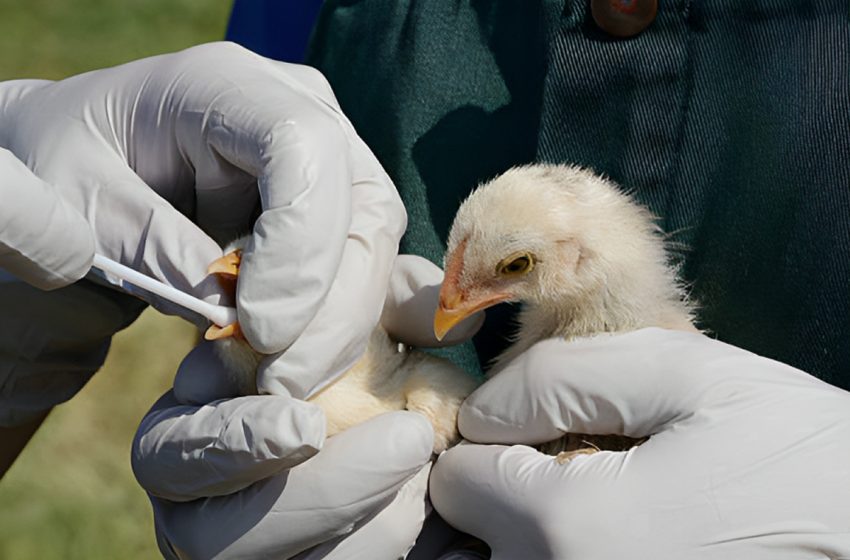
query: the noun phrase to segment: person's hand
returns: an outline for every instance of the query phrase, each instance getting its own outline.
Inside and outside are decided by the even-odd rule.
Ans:
[[[363,350],[372,327],[378,322],[389,273],[406,221],[405,210],[389,178],[341,111],[321,73],[308,67],[270,61],[231,43],[215,43],[84,74],[57,82],[23,80],[0,83],[0,143],[43,180],[55,186],[95,231],[95,251],[217,304],[223,296],[216,280],[207,277],[206,267],[222,254],[219,244],[253,229],[253,236],[243,255],[237,299],[239,321],[246,338],[257,351],[274,355],[262,363],[259,379],[260,391],[302,397],[348,367]],[[142,293],[156,308],[186,315],[183,310]]]
[[[65,286],[82,278],[89,271],[94,251],[94,238],[90,227],[81,214],[62,198],[54,187],[39,179],[10,152],[0,147],[0,263],[0,267],[37,288],[49,290]]]
[[[50,184],[68,209],[51,215],[72,220],[74,210],[92,226],[95,251],[213,303],[226,303],[217,280],[207,277],[207,266],[223,254],[219,244],[254,229],[241,268],[237,306],[241,327],[254,349],[273,354],[260,366],[259,390],[301,398],[342,371],[361,354],[372,328],[378,322],[392,261],[407,220],[402,203],[388,177],[341,112],[325,79],[312,68],[270,61],[233,44],[219,42],[57,81],[21,80],[0,83],[0,143],[40,179],[40,183],[21,184],[5,201],[3,211],[12,210],[11,202],[25,206]],[[0,271],[0,303],[5,304],[0,343],[0,427],[24,423],[71,397],[102,364],[112,333],[130,323],[142,309],[139,300],[86,281],[45,294]],[[0,242],[18,252],[39,247],[29,260],[50,268],[73,262],[67,281],[88,265],[88,248],[79,259],[80,228],[68,229],[66,238],[21,239],[5,227]],[[181,314],[205,327],[207,321],[144,293],[138,294],[161,310]],[[27,276],[27,271],[17,266],[15,273]]]
[[[411,546],[425,517],[425,495],[433,435],[429,422],[419,414],[403,411],[382,415],[324,441],[324,418],[317,406],[285,396],[253,396],[221,400],[202,407],[181,405],[168,393],[145,417],[134,445],[133,464],[139,481],[151,495],[159,546],[165,558],[290,558],[311,548],[311,557],[354,558],[342,550],[365,548],[362,558],[397,558]],[[183,372],[193,369],[196,376],[221,377],[221,370],[198,356],[202,348],[183,363]]]
[[[140,483],[151,495],[159,544],[164,556],[171,558],[310,558],[373,559],[402,557],[413,544],[427,512],[425,497],[434,434],[428,420],[416,413],[401,411],[379,416],[324,441],[324,418],[317,406],[286,396],[256,396],[233,398],[233,389],[209,343],[201,343],[182,363],[173,389],[156,404],[142,422],[133,445],[133,468]],[[382,324],[397,339],[407,343],[434,344],[432,320],[443,275],[439,268],[421,258],[399,255],[393,269]],[[460,326],[449,344],[473,335],[483,318],[480,314]]]
[[[460,431],[475,444],[459,445],[440,456],[432,472],[430,487],[433,506],[449,523],[488,542],[494,559],[543,558],[751,559],[850,558],[850,394],[791,367],[696,334],[649,329],[632,333],[575,341],[549,340],[537,344],[472,394],[460,412]],[[577,457],[563,465],[525,445],[485,445],[481,444],[536,444],[555,439],[566,432],[653,437],[628,452],[603,452]]]

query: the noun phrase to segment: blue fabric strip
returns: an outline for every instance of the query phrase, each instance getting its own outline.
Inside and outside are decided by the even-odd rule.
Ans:
[[[261,55],[283,61],[297,63],[303,62],[310,36],[322,5],[322,0],[235,0],[231,14],[226,35],[226,39],[237,43]]]

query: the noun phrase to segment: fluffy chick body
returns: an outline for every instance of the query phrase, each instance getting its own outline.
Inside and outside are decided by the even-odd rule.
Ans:
[[[439,453],[461,439],[457,430],[457,413],[462,402],[479,384],[474,378],[448,361],[401,345],[392,339],[379,324],[371,334],[364,355],[350,368],[333,382],[307,400],[322,408],[325,415],[327,435],[331,436],[385,412],[407,409],[423,414],[430,422],[434,430],[434,452]],[[256,371],[264,355],[255,351],[245,340],[238,337],[227,337],[215,341],[215,351],[241,395],[257,394]],[[241,250],[249,242],[246,236],[227,246],[226,252]]]

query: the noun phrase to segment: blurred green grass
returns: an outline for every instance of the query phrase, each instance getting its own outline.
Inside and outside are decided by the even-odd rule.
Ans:
[[[105,366],[72,401],[56,408],[0,484],[0,558],[13,560],[58,559],[144,559],[157,557],[150,508],[146,495],[136,484],[129,465],[129,448],[136,426],[153,401],[170,386],[176,366],[192,345],[195,335],[194,328],[180,319],[162,316],[149,309],[130,328],[116,335]]]
[[[25,3],[18,0],[0,0],[0,79],[31,77],[55,79],[144,57],[177,50],[196,44],[223,39],[232,0],[122,0],[117,2],[106,0],[31,0]]]
[[[17,560],[147,559],[159,557],[154,540],[150,506],[144,493],[136,484],[129,465],[129,447],[137,424],[152,402],[170,386],[176,366],[194,342],[194,328],[179,319],[164,317],[148,309],[134,325],[116,336],[105,366],[76,398],[56,409],[0,484],[0,559]],[[25,77],[54,79],[223,38],[232,0],[139,0],[112,2],[105,0],[39,0],[27,2],[0,0],[0,80]]]

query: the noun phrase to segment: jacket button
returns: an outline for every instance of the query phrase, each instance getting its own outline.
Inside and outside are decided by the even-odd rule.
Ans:
[[[591,0],[591,11],[593,18],[598,26],[610,35],[623,38],[633,37],[642,31],[654,21],[657,11],[657,0]]]

